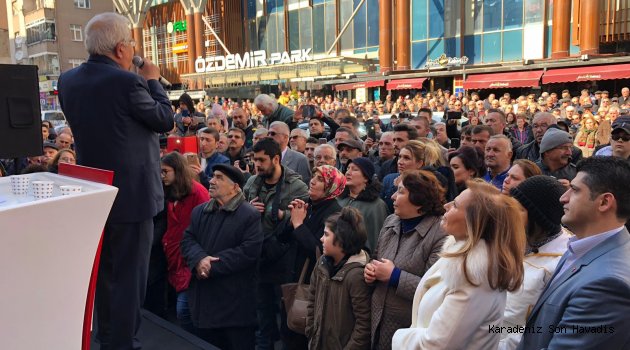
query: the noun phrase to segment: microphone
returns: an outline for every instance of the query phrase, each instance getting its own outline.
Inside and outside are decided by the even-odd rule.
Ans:
[[[134,56],[132,60],[132,62],[136,67],[141,68],[144,66],[144,62],[142,58],[139,56]],[[164,78],[165,77],[160,76],[158,80],[161,85],[165,88],[170,88],[172,85],[169,81]]]

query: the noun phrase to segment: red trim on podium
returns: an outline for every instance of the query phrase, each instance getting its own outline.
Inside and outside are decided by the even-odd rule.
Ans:
[[[82,340],[82,350],[89,350],[90,346],[92,317],[94,304],[95,292],[101,253],[103,235],[101,235],[95,256],[86,299],[86,304],[83,327]],[[113,171],[99,169],[82,166],[63,163],[59,163],[58,172],[61,175],[77,178],[103,184],[112,185],[114,175]]]

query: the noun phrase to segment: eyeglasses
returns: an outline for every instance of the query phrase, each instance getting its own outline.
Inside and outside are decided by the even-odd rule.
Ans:
[[[170,172],[175,170],[165,169],[161,169],[161,176],[163,176],[163,177],[165,176]]]
[[[626,133],[614,133],[610,136],[613,141],[620,142],[626,142],[630,141],[630,134]]]
[[[301,136],[295,135],[293,136],[291,136],[290,139],[296,139],[300,137]]]
[[[131,46],[133,48],[135,48],[136,44],[135,40],[131,39],[129,40],[124,41]]]

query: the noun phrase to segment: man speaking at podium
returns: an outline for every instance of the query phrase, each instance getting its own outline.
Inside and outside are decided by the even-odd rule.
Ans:
[[[137,73],[130,72],[135,43],[132,39],[128,19],[115,13],[102,13],[92,18],[85,27],[85,45],[90,56],[87,62],[61,75],[58,85],[60,102],[74,135],[77,154],[77,164],[114,171],[113,183],[119,190],[105,227],[96,291],[96,307],[98,327],[97,340],[103,349],[134,349],[142,347],[136,336],[141,321],[140,310],[145,294],[153,226],[152,219],[163,207],[158,134],[172,129],[174,125],[170,101],[159,81],[159,68],[147,60]]]

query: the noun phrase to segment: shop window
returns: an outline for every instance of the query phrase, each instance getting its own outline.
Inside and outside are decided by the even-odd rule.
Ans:
[[[448,38],[457,36],[461,35],[460,23],[461,21],[461,0],[444,0],[444,36]]]
[[[484,32],[497,30],[501,29],[502,9],[502,0],[483,0],[483,28]]]
[[[464,55],[469,58],[468,64],[481,63],[481,35],[469,35],[464,37]]]
[[[427,29],[428,31],[427,23],[427,0],[413,0],[412,5],[412,11],[413,15],[411,18],[412,36],[411,34],[412,41],[424,40],[427,39]]]
[[[512,31],[507,31],[503,32],[503,56],[502,61],[518,61],[522,60],[522,52],[523,34],[522,30],[516,30]]]
[[[267,33],[266,37],[267,41],[267,52],[269,53],[278,52],[277,47],[277,21],[276,19],[277,15],[270,15],[267,27]]]
[[[367,43],[366,30],[366,18],[367,8],[366,10],[367,2],[359,10],[353,21],[354,30],[354,34],[353,47],[358,49],[366,47]],[[360,1],[354,0],[353,3],[353,10],[360,4]]]
[[[266,17],[261,17],[257,19],[258,29],[257,31],[258,35],[258,48],[261,50],[266,50],[267,48],[267,38],[266,40],[267,32],[267,22]]]
[[[279,13],[284,11],[284,0],[268,0],[266,1],[267,7],[267,14]]]
[[[523,25],[523,0],[510,0],[504,1],[503,16],[503,29],[510,29],[521,28]]]
[[[379,7],[378,0],[366,0],[367,9],[367,47],[375,47],[379,45],[379,31],[378,27],[379,23]],[[368,52],[370,51],[368,48]]]
[[[303,8],[299,10],[300,16],[300,49],[306,49],[313,48],[312,22],[311,15],[311,9],[307,7],[308,8]]]
[[[277,52],[282,52],[287,50],[285,38],[286,38],[285,25],[284,26],[285,20],[285,16],[283,12],[278,14],[276,20],[277,18],[276,26],[277,30],[276,37],[277,42],[276,47]]]
[[[422,41],[420,42],[416,42],[412,43],[411,51],[412,57],[412,69],[423,69],[426,62],[427,56],[427,41]]]
[[[444,36],[444,0],[429,0],[429,38],[439,38]]]
[[[256,1],[258,0],[247,0],[247,17],[248,19],[252,19],[256,17],[257,8],[256,7]]]
[[[350,18],[354,9],[353,6],[353,0],[340,0],[340,6],[339,26],[340,30],[344,27]],[[347,50],[353,48],[353,37],[354,27],[351,22],[340,39],[340,46],[342,50]],[[353,20],[356,23],[357,18],[359,15],[358,13]],[[363,31],[365,31],[365,23],[363,26]],[[365,17],[365,14],[362,15]]]
[[[321,53],[325,52],[325,37],[321,34],[324,33],[324,22],[325,21],[324,14],[324,6],[320,5],[321,6],[313,6],[313,14],[312,18],[313,22],[313,32],[318,34],[313,36],[313,53]]]
[[[335,26],[336,18],[336,6],[334,2],[327,2],[325,6],[325,26],[326,24],[325,33],[325,51],[327,51],[332,45],[335,39],[337,34]]]
[[[296,50],[300,48],[300,30],[299,11],[289,11],[288,14],[289,41],[289,50]]]
[[[483,63],[490,63],[497,62],[501,61],[501,33],[498,32],[496,33],[483,34]]]

